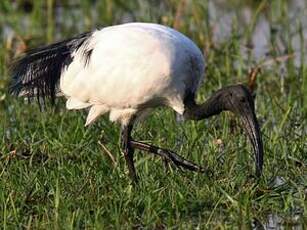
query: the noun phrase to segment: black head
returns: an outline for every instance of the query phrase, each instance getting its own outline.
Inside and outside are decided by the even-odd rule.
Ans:
[[[243,110],[247,110],[247,108],[252,108],[253,112],[254,110],[254,100],[248,88],[243,85],[239,84],[240,85],[235,85],[226,87],[221,89],[220,91],[222,94],[224,109],[231,111],[235,113],[241,113],[243,108]]]

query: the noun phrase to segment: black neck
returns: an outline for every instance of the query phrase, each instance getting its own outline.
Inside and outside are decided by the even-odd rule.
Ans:
[[[185,99],[185,108],[184,117],[188,119],[195,120],[199,120],[207,118],[220,113],[224,110],[224,105],[222,95],[220,91],[216,91],[208,100],[201,104],[196,104],[194,100],[194,96],[192,95],[187,95]]]

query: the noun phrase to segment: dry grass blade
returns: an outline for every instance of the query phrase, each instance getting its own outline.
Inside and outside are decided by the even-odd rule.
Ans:
[[[108,155],[111,160],[114,167],[116,167],[117,163],[114,157],[111,152],[107,149],[105,145],[99,141],[98,142],[98,143],[102,148],[107,155]]]
[[[261,71],[261,67],[257,66],[258,67],[252,67],[249,72],[248,77],[248,86],[252,94],[254,93],[256,86],[256,82],[257,76]]]
[[[256,84],[256,80],[259,73],[261,73],[261,71],[262,67],[267,66],[269,66],[275,63],[279,63],[284,62],[291,58],[295,57],[295,56],[294,52],[293,54],[289,54],[276,57],[266,60],[262,62],[255,67],[252,67],[249,72],[248,77],[248,86],[251,92],[254,93],[255,90],[257,85]]]
[[[276,63],[284,62],[290,59],[295,57],[295,55],[293,52],[292,54],[288,54],[276,57],[266,60],[258,65],[258,67],[260,67],[272,65],[272,64],[278,62]]]
[[[184,12],[185,6],[186,8],[187,0],[181,0],[177,8],[174,21],[173,26],[173,28],[178,29],[180,28],[181,24],[181,18]]]

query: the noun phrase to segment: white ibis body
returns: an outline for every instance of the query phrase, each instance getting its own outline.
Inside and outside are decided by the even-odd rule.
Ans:
[[[85,33],[73,38],[43,47],[31,50],[23,57],[17,60],[13,68],[13,79],[10,89],[12,93],[30,97],[37,97],[39,103],[50,97],[52,103],[59,92],[67,98],[66,109],[89,109],[86,125],[93,123],[100,116],[108,112],[111,121],[118,121],[121,125],[121,138],[122,148],[128,165],[130,176],[136,180],[136,175],[133,160],[134,149],[140,149],[160,155],[180,166],[193,170],[203,170],[197,165],[184,159],[173,152],[133,140],[130,135],[134,122],[149,111],[160,106],[168,106],[187,119],[200,120],[227,110],[231,111],[240,116],[254,149],[256,158],[256,175],[261,176],[263,157],[263,150],[261,136],[254,110],[254,101],[247,88],[241,85],[228,86],[217,91],[204,103],[200,105],[196,104],[194,98],[199,85],[202,80],[205,66],[203,55],[195,43],[178,31],[162,25],[146,23],[130,23],[121,25],[112,26],[89,33]]]

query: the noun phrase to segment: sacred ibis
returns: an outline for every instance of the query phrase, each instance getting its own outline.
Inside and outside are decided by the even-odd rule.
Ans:
[[[65,96],[67,109],[88,109],[88,114],[85,126],[89,125],[102,115],[108,113],[111,121],[115,121],[121,124],[121,148],[128,166],[130,176],[133,180],[137,179],[133,159],[134,149],[144,150],[159,155],[178,166],[197,171],[203,171],[203,168],[183,158],[171,151],[131,139],[131,132],[136,121],[143,117],[155,108],[163,106],[170,107],[186,119],[199,120],[207,118],[225,111],[230,111],[239,116],[255,151],[256,175],[260,176],[262,172],[263,160],[263,148],[260,130],[255,113],[253,98],[247,88],[241,84],[229,86],[218,90],[203,104],[196,104],[195,95],[203,78],[205,65],[202,53],[198,47],[188,37],[173,29],[159,24],[143,23],[129,23],[120,25],[112,26],[91,32],[85,33],[67,40],[31,50],[15,62],[12,69],[12,81],[10,87],[10,92],[16,95],[37,98],[39,104],[44,103],[47,98],[53,103],[59,93]]]

